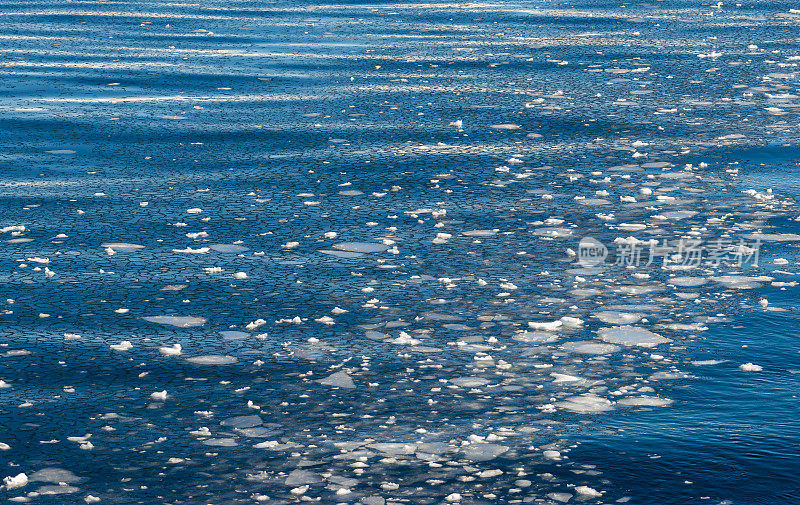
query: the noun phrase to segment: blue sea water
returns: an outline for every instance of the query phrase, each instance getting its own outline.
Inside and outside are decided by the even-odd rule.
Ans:
[[[104,1],[39,2],[19,0],[0,6],[0,381],[0,495],[21,503],[489,503],[800,504],[796,472],[800,443],[797,275],[800,220],[798,185],[799,10],[785,2],[398,2]],[[594,237],[611,251],[607,263],[586,266],[576,254],[582,237]],[[648,256],[666,239],[673,249],[698,240],[702,261]],[[721,265],[708,257],[718,240],[732,245]],[[753,249],[741,265],[734,261],[738,243]],[[614,263],[637,249],[642,261]]]

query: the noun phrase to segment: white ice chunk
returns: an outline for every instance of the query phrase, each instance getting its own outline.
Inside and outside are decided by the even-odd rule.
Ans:
[[[763,370],[763,366],[757,365],[749,362],[741,365],[739,367],[742,371],[749,372],[758,372]]]
[[[15,476],[8,476],[3,479],[3,482],[7,490],[12,490],[17,489],[23,487],[28,484],[28,476],[24,473],[20,473]]]

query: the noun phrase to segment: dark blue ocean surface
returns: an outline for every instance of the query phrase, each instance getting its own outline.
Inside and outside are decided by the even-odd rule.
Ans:
[[[214,0],[201,2],[17,1],[0,4],[0,444],[0,495],[18,503],[225,504],[237,503],[486,504],[495,503],[800,504],[796,470],[800,466],[798,265],[800,173],[798,5],[773,0],[735,3],[657,2],[318,3]]]

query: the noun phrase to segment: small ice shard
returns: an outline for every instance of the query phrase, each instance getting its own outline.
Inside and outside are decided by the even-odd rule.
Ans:
[[[179,316],[162,315],[158,316],[152,316],[142,317],[143,320],[154,323],[174,326],[177,327],[185,328],[201,326],[207,322],[207,319],[201,317],[189,316]]]
[[[341,307],[335,306],[331,311],[332,314],[336,315],[340,315],[348,312],[348,310],[340,308]]]
[[[763,366],[757,365],[749,362],[741,365],[739,367],[742,371],[749,372],[758,372],[763,370]]]
[[[171,346],[163,346],[159,348],[160,354],[166,356],[173,356],[180,355],[182,350],[182,345],[178,343]]]
[[[510,449],[505,446],[492,443],[481,442],[477,442],[464,447],[461,451],[463,458],[476,462],[492,460],[508,451]]]
[[[186,210],[186,213],[191,214],[199,214],[203,212],[201,208],[191,208]]]
[[[234,364],[238,362],[237,358],[232,356],[224,355],[201,355],[203,356],[198,356],[187,358],[186,361],[194,364],[207,365],[223,365]]]
[[[500,130],[516,130],[521,128],[521,126],[516,124],[505,123],[503,124],[499,124],[491,125],[490,128]]]
[[[115,242],[110,243],[102,243],[101,247],[105,249],[109,249],[115,252],[130,252],[139,250],[144,248],[144,246],[136,244],[129,243]]]
[[[323,385],[345,388],[351,389],[356,387],[350,375],[343,371],[339,371],[334,373],[327,377],[319,380],[317,382]]]
[[[570,397],[561,402],[556,403],[556,406],[573,412],[582,414],[597,413],[613,410],[613,405],[609,400],[592,394],[587,393],[582,395]]]
[[[163,389],[163,391],[151,393],[150,398],[154,400],[163,401],[167,399],[168,395],[167,391]]]
[[[461,494],[457,493],[451,493],[444,498],[448,502],[457,502],[461,501],[462,498]]]
[[[347,252],[366,253],[382,252],[388,250],[389,246],[377,243],[355,242],[344,242],[335,244],[331,247],[338,250]]]
[[[314,320],[317,322],[327,325],[334,325],[336,321],[332,318],[328,316],[323,316]]]
[[[234,278],[240,280],[246,279],[248,277],[246,273],[244,272],[237,272],[233,274],[233,276]]]
[[[131,342],[127,340],[124,340],[117,344],[113,344],[109,346],[112,350],[118,351],[122,352],[127,351],[133,348],[133,346]]]
[[[596,331],[600,339],[608,343],[628,346],[647,347],[652,347],[673,341],[667,338],[643,328],[632,326],[618,326],[620,327],[602,328]]]
[[[11,446],[5,443],[0,442],[0,450],[6,451],[11,449]]]
[[[3,482],[7,490],[12,490],[17,489],[23,487],[27,485],[29,481],[28,476],[24,473],[20,473],[15,476],[8,476],[3,479]]]
[[[617,401],[617,405],[631,406],[654,407],[658,407],[667,406],[673,403],[673,400],[666,398],[662,398],[654,396],[640,396],[636,397],[631,397],[623,398]]]

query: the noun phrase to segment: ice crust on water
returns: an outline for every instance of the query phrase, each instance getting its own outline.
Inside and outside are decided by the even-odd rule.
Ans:
[[[627,325],[618,327],[602,328],[597,331],[598,337],[605,342],[627,346],[646,347],[654,347],[666,343],[672,342],[672,340],[644,328]]]
[[[763,297],[762,285],[793,294],[795,236],[780,221],[799,214],[780,194],[762,190],[740,193],[732,164],[700,162],[720,144],[735,149],[792,128],[791,71],[762,75],[761,65],[781,67],[794,60],[749,46],[730,51],[704,49],[685,75],[667,72],[671,59],[685,67],[693,46],[677,36],[686,16],[692,25],[747,26],[754,36],[789,19],[765,16],[754,24],[716,6],[712,17],[691,6],[677,19],[670,10],[645,8],[647,17],[673,19],[667,32],[653,22],[640,35],[623,25],[648,21],[636,5],[626,14],[600,6],[596,14],[636,39],[631,60],[613,62],[568,48],[607,46],[609,33],[559,34],[557,45],[547,43],[556,25],[586,14],[553,7],[535,34],[550,50],[539,55],[501,6],[453,6],[445,9],[461,26],[454,37],[412,37],[415,51],[382,51],[398,34],[369,33],[375,54],[344,51],[324,43],[290,55],[305,69],[274,95],[267,74],[256,79],[267,86],[263,95],[246,95],[220,82],[220,93],[145,96],[134,86],[118,97],[57,95],[43,99],[67,121],[88,104],[122,122],[141,113],[167,122],[180,139],[163,150],[151,142],[137,143],[143,179],[110,166],[73,186],[54,169],[40,180],[5,182],[11,213],[0,229],[9,254],[8,285],[25,291],[0,309],[24,329],[0,349],[7,409],[31,413],[38,437],[31,445],[10,429],[0,451],[29,475],[43,464],[36,447],[68,444],[99,461],[113,460],[116,452],[134,455],[108,469],[109,481],[74,481],[63,473],[20,488],[11,498],[48,499],[144,501],[151,494],[184,501],[361,503],[371,505],[404,503],[625,502],[592,453],[572,456],[569,450],[600,428],[590,416],[667,416],[670,392],[692,377],[685,369],[740,373],[741,380],[765,379],[761,366],[724,355],[703,332],[743,313],[778,308],[779,294]],[[741,234],[773,248],[762,269],[675,265],[579,264],[579,238],[592,235],[610,248],[651,245],[663,238],[738,238]],[[382,6],[309,6],[318,19],[365,19],[363,26],[384,30]],[[505,64],[559,69],[549,81],[493,79],[457,68],[487,65],[499,77]],[[33,363],[81,372],[42,388],[14,374]],[[277,140],[267,154],[245,141],[225,151],[233,120],[236,131],[253,128]],[[504,26],[503,53],[471,49],[486,32],[472,21]],[[67,220],[55,219],[32,199],[32,186],[46,197],[55,183]],[[312,76],[330,61],[354,71],[333,90]],[[587,103],[613,113],[612,132],[581,125]],[[248,32],[257,47],[263,29],[309,35],[276,15]],[[229,21],[223,8],[190,35],[201,45]],[[705,74],[715,86],[689,83],[699,95],[664,103],[663,94]],[[206,77],[223,58],[192,58],[193,47],[184,56]],[[436,43],[448,50],[447,64],[424,72]],[[447,137],[394,134],[409,125],[446,131]],[[655,33],[665,35],[657,63],[635,47],[650,47]],[[54,450],[44,460],[67,466],[74,456]],[[644,110],[650,126],[632,132],[618,128],[640,119]],[[416,6],[391,5],[392,15],[404,19]],[[719,94],[735,80],[734,95],[718,108]],[[422,34],[442,28],[414,15]],[[141,242],[87,242],[93,235]],[[159,40],[171,45],[172,19]],[[435,110],[462,102],[471,111]],[[576,125],[575,136],[558,133],[562,125]],[[201,145],[205,134],[214,139],[213,151]],[[225,157],[255,161],[226,166]],[[173,103],[188,105],[185,111],[166,111]],[[259,121],[240,122],[242,110]],[[364,57],[377,59],[364,74]],[[88,167],[91,150],[80,148]]]

